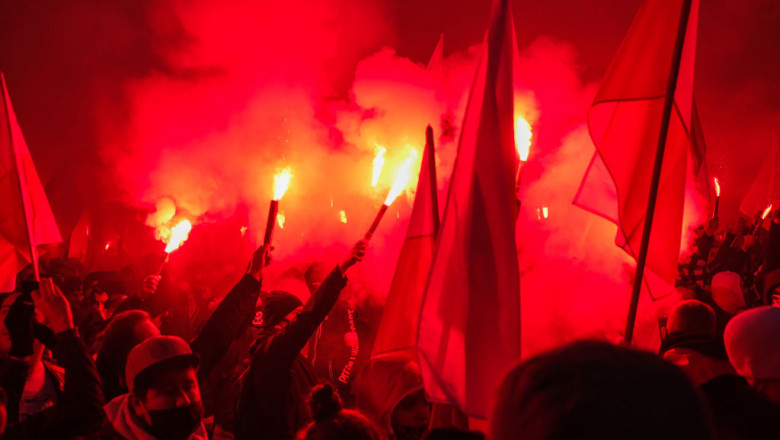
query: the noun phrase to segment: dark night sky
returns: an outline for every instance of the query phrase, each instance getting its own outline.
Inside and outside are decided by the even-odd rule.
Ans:
[[[96,127],[95,114],[109,112],[118,120],[123,119],[122,95],[124,82],[160,67],[162,54],[153,47],[144,8],[152,1],[98,0],[51,1],[41,0],[2,0],[0,7],[0,69],[6,73],[13,102],[27,140],[51,198],[76,203],[71,195],[74,184],[80,194],[95,195],[93,170],[101,165],[95,153],[105,127]],[[696,81],[696,93],[709,150],[708,159],[712,171],[730,185],[721,210],[735,210],[768,146],[778,143],[777,123],[780,112],[780,51],[780,2],[773,0],[705,0],[701,5]],[[529,2],[517,0],[513,2],[519,49],[543,35],[574,45],[584,81],[597,81],[605,71],[641,1],[635,0],[552,0]],[[446,34],[445,55],[465,48],[481,40],[489,17],[490,2],[461,0],[387,0],[387,20],[394,32],[384,38],[384,44],[394,46],[400,55],[425,62],[440,33]],[[176,45],[176,22],[169,17],[154,16],[154,25],[164,27]]]

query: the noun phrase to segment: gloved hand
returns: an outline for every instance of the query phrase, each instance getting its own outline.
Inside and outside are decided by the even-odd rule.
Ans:
[[[22,358],[33,355],[34,327],[34,312],[35,308],[28,294],[21,294],[16,299],[9,309],[8,313],[4,321],[6,327],[8,331],[11,342],[10,356]]]

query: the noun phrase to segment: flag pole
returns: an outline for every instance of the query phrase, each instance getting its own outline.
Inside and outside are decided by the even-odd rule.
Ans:
[[[438,192],[434,142],[432,126],[428,125],[426,129],[426,151],[428,158],[431,198],[431,204],[433,224],[433,231],[434,241],[437,240],[440,224],[438,200]]]
[[[637,261],[636,271],[625,330],[624,345],[631,346],[639,299],[647,257],[654,213],[658,192],[665,148],[679,71],[687,26],[691,8],[692,0],[683,0],[681,13],[675,43],[671,67],[665,95],[661,124],[654,165],[640,249]]]
[[[29,201],[23,187],[23,177],[21,171],[22,167],[14,144],[12,127],[10,117],[10,112],[8,104],[9,98],[7,94],[7,90],[4,73],[0,72],[0,78],[3,88],[3,104],[9,139],[9,145],[12,153],[19,182],[18,186],[22,205],[23,216],[25,224],[25,229],[27,234],[30,256],[34,271],[35,280],[40,282],[40,273],[38,263],[37,249],[33,243],[34,238],[32,234],[32,227],[31,220],[28,215],[29,211]]]

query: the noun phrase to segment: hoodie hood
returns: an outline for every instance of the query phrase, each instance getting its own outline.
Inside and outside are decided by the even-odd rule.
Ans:
[[[117,397],[104,406],[104,409],[108,420],[116,432],[122,437],[129,440],[158,440],[145,430],[142,421],[135,415],[130,407],[129,400],[129,394],[124,394]],[[207,433],[202,423],[188,438],[190,440],[208,440]]]
[[[423,389],[423,382],[418,364],[405,358],[390,357],[371,360],[369,364],[362,370],[360,375],[356,380],[356,403],[359,409],[367,415],[389,435],[393,434],[392,425],[392,414],[397,405],[406,397]]]

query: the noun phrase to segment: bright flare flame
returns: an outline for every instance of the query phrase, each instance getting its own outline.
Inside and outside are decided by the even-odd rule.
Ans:
[[[773,207],[773,206],[771,203],[764,211],[762,215],[762,221],[763,219],[764,221],[771,211]]]
[[[187,240],[189,234],[192,228],[192,223],[188,220],[184,220],[175,225],[171,230],[171,235],[165,250],[166,253],[170,253],[174,251],[180,247],[183,242]]]
[[[398,173],[391,189],[384,203],[384,205],[390,206],[393,202],[405,189],[411,180],[413,168],[417,160],[418,153],[415,149],[411,149],[409,156],[400,167]]]
[[[345,224],[347,224],[347,218],[346,213],[344,210],[340,210],[339,213],[340,221]]]
[[[719,181],[717,177],[715,177],[714,180],[714,184],[716,193],[716,197],[720,197],[721,193],[721,189]]]
[[[544,219],[547,219],[549,215],[549,209],[547,206],[543,206],[542,209],[542,215]]]
[[[284,195],[288,188],[290,181],[292,177],[291,173],[290,168],[286,168],[274,176],[274,195],[273,200],[279,201]]]
[[[373,161],[372,182],[372,187],[376,187],[377,185],[385,163],[385,158],[386,148],[377,145],[377,152],[375,157]]]
[[[105,251],[108,251],[110,247],[111,243],[112,242],[107,242],[105,246]]]
[[[285,222],[286,218],[283,212],[278,212],[277,215],[277,221],[279,225],[279,227],[283,229],[284,227]]]
[[[516,147],[520,161],[524,162],[527,161],[529,155],[532,137],[532,129],[530,124],[522,116],[518,116],[515,122],[514,135]]]

